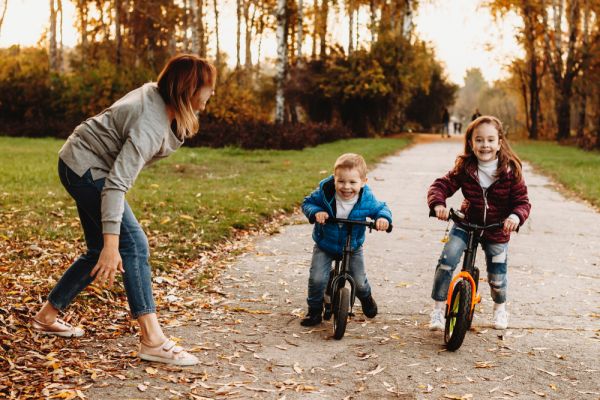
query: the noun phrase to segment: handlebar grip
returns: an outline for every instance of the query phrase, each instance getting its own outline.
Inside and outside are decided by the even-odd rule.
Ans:
[[[391,233],[393,229],[393,225],[390,223],[386,231],[387,233]]]

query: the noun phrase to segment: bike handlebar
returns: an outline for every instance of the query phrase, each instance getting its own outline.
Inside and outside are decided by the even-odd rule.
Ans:
[[[376,228],[375,224],[376,225],[375,221],[363,221],[344,219],[332,217],[329,217],[326,221],[326,222],[335,223],[341,223],[351,225],[362,225],[367,227],[371,230]],[[392,231],[393,227],[394,226],[390,223],[388,228],[385,232],[389,233]]]
[[[449,218],[456,223],[468,229],[473,230],[486,230],[498,228],[503,227],[504,221],[494,223],[486,225],[480,225],[469,222],[465,220],[466,216],[460,211],[456,211],[452,208],[450,208],[449,213]],[[434,210],[430,210],[429,217],[435,217],[436,215]]]

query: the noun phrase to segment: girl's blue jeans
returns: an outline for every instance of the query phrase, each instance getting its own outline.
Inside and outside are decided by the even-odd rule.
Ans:
[[[323,301],[333,262],[335,257],[328,253],[322,250],[315,244],[313,249],[311,265],[309,274],[307,303],[310,310],[322,310]],[[363,299],[367,297],[371,294],[371,289],[366,276],[362,246],[351,253],[349,271],[355,282],[355,289],[356,295],[359,299]]]
[[[90,169],[81,178],[67,166],[63,161],[59,159],[59,175],[61,182],[71,196],[75,200],[87,247],[87,252],[79,257],[65,272],[49,295],[48,300],[57,310],[64,310],[81,291],[87,287],[94,279],[89,275],[97,262],[103,246],[103,238],[101,218],[101,194],[105,179],[93,180]],[[137,318],[142,315],[156,312],[152,291],[150,266],[148,262],[149,254],[149,248],[147,238],[126,201],[120,230],[119,243],[119,252],[121,256],[124,270],[123,281],[132,317]]]
[[[447,298],[449,286],[454,271],[459,263],[466,248],[468,235],[467,232],[454,225],[450,232],[448,241],[445,245],[436,267],[432,292],[432,298],[436,301],[445,301]],[[482,242],[481,245],[486,257],[486,261],[488,277],[492,298],[495,303],[501,304],[506,302],[507,278],[508,243],[496,243]]]

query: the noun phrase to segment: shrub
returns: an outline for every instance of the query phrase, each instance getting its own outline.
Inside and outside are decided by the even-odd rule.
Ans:
[[[337,140],[352,137],[351,132],[342,126],[322,123],[314,123],[278,125],[262,121],[241,121],[231,122],[220,120],[210,116],[204,116],[201,121],[200,133],[185,143],[191,147],[205,146],[210,147],[217,147],[234,146],[246,149],[299,149]]]

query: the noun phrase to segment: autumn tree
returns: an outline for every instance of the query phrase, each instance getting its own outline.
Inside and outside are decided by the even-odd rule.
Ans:
[[[581,37],[581,2],[577,0],[551,0],[551,7],[547,6],[547,0],[542,0],[543,9],[542,13],[543,23],[546,28],[544,34],[544,53],[554,84],[554,104],[557,121],[557,139],[561,140],[570,137],[571,119],[571,103],[573,95],[573,83],[580,71],[582,66]],[[562,28],[566,26],[566,33]]]
[[[527,129],[530,139],[538,139],[539,121],[541,117],[540,102],[541,75],[544,73],[543,38],[544,27],[542,19],[543,8],[541,0],[495,0],[487,3],[494,14],[504,16],[510,11],[514,11],[522,18],[523,24],[518,39],[525,51],[525,60],[524,64],[515,59],[511,67],[519,79],[526,117]]]
[[[275,122],[281,125],[285,120],[285,99],[284,95],[287,66],[287,31],[288,25],[287,0],[278,0],[277,7],[277,57],[276,72],[276,85],[277,89],[276,94],[276,99]]]

